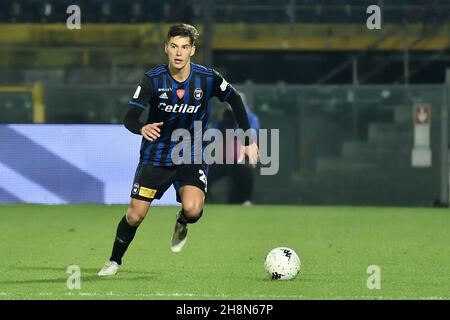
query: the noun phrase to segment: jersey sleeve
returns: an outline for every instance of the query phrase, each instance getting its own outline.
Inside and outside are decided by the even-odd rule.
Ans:
[[[136,88],[134,93],[130,101],[128,102],[129,104],[141,109],[146,109],[146,107],[150,104],[152,97],[152,89],[153,91],[152,84],[150,79],[145,73],[140,82]]]
[[[229,84],[221,74],[215,70],[213,70],[214,75],[213,86],[213,96],[216,96],[222,102],[228,101],[228,99],[233,91],[235,91],[235,90],[231,84]]]

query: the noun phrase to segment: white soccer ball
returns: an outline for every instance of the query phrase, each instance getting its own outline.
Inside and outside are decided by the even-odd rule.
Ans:
[[[286,247],[278,247],[271,250],[266,256],[264,265],[265,269],[269,276],[273,280],[289,280],[293,279],[297,276],[300,271],[301,264],[300,259],[296,252],[290,248]]]

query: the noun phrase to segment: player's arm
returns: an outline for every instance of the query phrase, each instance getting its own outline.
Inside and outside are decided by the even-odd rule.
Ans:
[[[158,123],[146,124],[146,120],[142,119],[144,112],[150,103],[152,98],[152,85],[148,76],[144,75],[135,92],[131,100],[128,102],[129,106],[128,112],[126,114],[123,122],[125,126],[130,132],[141,135],[146,139],[150,141],[157,139],[160,135],[160,127],[163,123],[162,122]]]
[[[241,97],[233,88],[228,101],[235,115],[235,117],[238,123],[239,127],[245,131],[251,128],[250,126],[246,110]],[[259,149],[256,142],[256,136],[250,135],[249,140],[245,139],[244,144],[241,149],[238,159],[238,163],[244,161],[246,155],[249,159],[249,162],[254,168],[259,160]]]
[[[245,131],[251,128],[250,126],[246,110],[241,97],[233,87],[233,86],[226,81],[221,74],[214,70],[214,95],[218,97],[220,101],[229,103],[230,105],[239,127]]]
[[[215,95],[219,98],[220,101],[229,103],[233,112],[239,127],[245,131],[251,128],[249,122],[248,116],[243,102],[241,97],[238,93],[218,72],[214,71],[215,75],[214,80]],[[259,150],[256,141],[255,137],[251,135],[249,140],[245,140],[239,157],[238,162],[240,162],[244,160],[245,155],[247,155],[251,164],[252,164],[254,167],[259,160]]]

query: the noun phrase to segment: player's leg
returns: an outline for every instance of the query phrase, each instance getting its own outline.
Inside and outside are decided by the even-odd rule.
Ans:
[[[173,235],[171,241],[171,250],[174,252],[180,252],[183,248],[187,240],[187,225],[195,223],[200,219],[203,213],[203,208],[205,197],[205,195],[203,191],[197,187],[189,185],[181,186],[178,192],[179,192],[181,200],[182,205],[182,209],[178,213]]]
[[[121,220],[118,225],[110,259],[100,271],[97,275],[113,275],[117,273],[122,262],[123,257],[134,237],[138,227],[144,219],[147,214],[151,202],[155,199],[160,199],[164,193],[172,183],[172,180],[175,174],[175,170],[169,168],[155,167],[149,164],[145,165],[140,164],[137,168],[131,193],[131,201],[125,216]]]
[[[123,216],[118,225],[116,230],[116,234],[110,259],[100,271],[98,275],[102,276],[115,275],[119,270],[124,255],[135,235],[138,227],[144,219],[150,206],[150,202],[131,198],[131,200],[125,216]]]
[[[179,219],[183,222],[192,224],[197,222],[201,217],[203,213],[203,208],[205,199],[205,195],[204,191],[197,187],[189,185],[184,185],[179,190],[182,206],[181,214]]]
[[[187,240],[187,225],[195,223],[200,219],[203,213],[203,209],[207,187],[206,175],[207,171],[205,167],[196,165],[192,165],[188,166],[185,166],[178,171],[175,187],[177,190],[177,200],[182,203],[182,208],[177,215],[174,231],[171,241],[171,250],[174,252],[180,252],[183,248]]]
[[[131,200],[125,216],[121,220],[118,225],[115,239],[111,256],[110,261],[114,261],[121,265],[123,257],[128,247],[134,238],[138,227],[144,219],[147,214],[148,210],[150,206],[150,202],[131,198]]]

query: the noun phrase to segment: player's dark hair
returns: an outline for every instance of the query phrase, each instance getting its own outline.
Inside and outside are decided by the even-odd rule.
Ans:
[[[184,37],[189,37],[191,45],[194,45],[199,36],[199,33],[195,27],[191,25],[187,24],[175,24],[177,25],[172,25],[169,29],[167,37],[167,41],[168,40],[173,37],[179,36]]]

